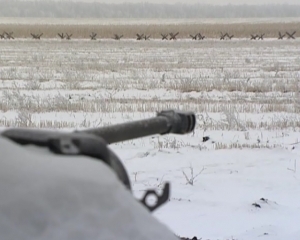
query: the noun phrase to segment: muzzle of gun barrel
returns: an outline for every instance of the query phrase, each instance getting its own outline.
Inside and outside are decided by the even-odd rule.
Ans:
[[[184,134],[192,132],[195,128],[196,122],[196,117],[194,113],[193,112],[179,111],[172,110],[168,110],[166,111],[162,111],[157,114],[157,117],[161,117],[159,116],[166,117],[169,121],[169,130],[162,134],[174,133],[177,134]]]

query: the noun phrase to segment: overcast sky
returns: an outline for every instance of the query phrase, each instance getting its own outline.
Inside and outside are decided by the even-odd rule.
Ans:
[[[82,2],[86,1],[91,2],[97,1],[95,2],[114,3],[121,3],[126,2],[139,3],[143,2],[156,3],[174,3],[178,2],[187,3],[194,3],[215,4],[221,5],[228,4],[284,4],[282,3],[291,4],[300,4],[300,0],[74,0]],[[70,1],[68,0],[63,0],[66,1]]]

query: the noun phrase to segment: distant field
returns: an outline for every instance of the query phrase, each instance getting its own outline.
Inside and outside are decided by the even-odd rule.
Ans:
[[[291,32],[297,31],[296,36],[300,36],[300,18],[272,19],[268,18],[264,19],[189,19],[185,20],[181,19],[147,19],[149,20],[141,19],[33,19],[24,19],[0,18],[0,34],[4,31],[9,32],[14,32],[14,37],[19,38],[31,38],[31,33],[37,34],[43,32],[43,38],[56,38],[58,32],[73,34],[73,38],[81,39],[88,38],[91,32],[96,32],[98,38],[112,38],[114,34],[124,35],[124,38],[130,39],[135,38],[137,33],[144,33],[156,39],[161,38],[161,33],[179,32],[178,39],[183,39],[190,38],[189,34],[195,34],[199,32],[207,38],[219,38],[221,32],[227,32],[237,38],[249,38],[251,34],[260,34],[265,33],[265,38],[277,38],[279,31],[285,33],[286,31]]]
[[[86,18],[82,19],[78,18],[19,18],[5,18],[1,17],[0,21],[1,24],[13,24],[34,25],[38,24],[65,25],[132,25],[149,25],[156,24],[154,25],[177,24],[221,24],[244,23],[282,23],[300,23],[300,18],[204,18],[192,19],[194,18],[186,19],[148,19],[139,19],[135,18],[129,19],[124,19],[120,18],[118,19],[100,18],[96,19],[92,18]]]
[[[256,41],[206,41],[199,44],[194,41],[160,42],[162,41],[137,42],[128,40],[117,42],[109,39],[100,43],[93,41],[72,41],[44,40],[39,41],[29,40],[0,41],[0,100],[0,108],[4,115],[0,116],[0,126],[8,126],[62,128],[76,128],[84,121],[84,127],[92,127],[100,114],[125,113],[136,117],[135,113],[150,113],[167,108],[191,109],[202,115],[200,121],[204,121],[207,129],[220,131],[228,128],[256,130],[296,129],[300,128],[299,119],[299,99],[300,42],[284,40]],[[32,120],[17,122],[18,115],[8,113],[11,111],[20,111],[21,119],[26,115]],[[58,112],[51,121],[48,114],[54,111]],[[68,117],[69,112],[79,114],[76,118]],[[269,141],[268,146],[278,145],[278,142]],[[255,138],[251,143],[245,142],[250,146],[257,143]],[[219,120],[226,116],[225,120]],[[221,141],[220,146],[225,143]]]

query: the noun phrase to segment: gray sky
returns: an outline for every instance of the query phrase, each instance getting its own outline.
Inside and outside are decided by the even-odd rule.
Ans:
[[[285,4],[283,3],[290,4],[300,4],[300,0],[76,0],[74,1],[78,1],[85,2],[83,1],[89,2],[93,1],[91,2],[97,1],[95,2],[114,3],[121,3],[126,2],[139,3],[143,2],[156,3],[171,3],[180,2],[188,4],[189,3],[193,3],[214,4],[222,5],[227,4]],[[67,1],[69,0],[64,0]]]

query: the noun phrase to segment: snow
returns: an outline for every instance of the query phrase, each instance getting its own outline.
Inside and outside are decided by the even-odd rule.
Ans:
[[[277,240],[288,237],[293,240],[299,239],[300,199],[298,162],[300,154],[300,148],[272,149],[237,149],[213,151],[196,149],[192,147],[159,150],[147,146],[135,148],[129,143],[110,145],[122,160],[130,177],[135,197],[139,199],[147,189],[161,189],[164,182],[171,182],[171,196],[168,202],[153,213],[154,217],[167,226],[177,235],[191,237],[196,236],[203,239],[238,239],[247,240],[259,238]],[[124,208],[128,210],[131,204],[135,214],[139,214],[138,207],[112,176],[102,163],[81,157],[65,157],[55,158],[45,151],[33,148],[16,147],[1,139],[1,154],[9,158],[2,158],[0,189],[1,204],[1,216],[11,209],[11,225],[13,236],[1,235],[2,239],[15,239],[22,233],[22,239],[62,239],[70,239],[75,234],[83,233],[85,237],[96,239],[117,239],[122,233],[122,239],[145,239],[161,239],[156,236],[152,238],[151,231],[145,221],[152,221],[149,214],[142,210],[143,221],[137,219],[135,223],[140,232],[136,237],[126,238],[125,226],[121,233],[115,232],[113,237],[103,237],[113,232],[103,232],[104,226],[110,230],[107,218],[111,217],[113,223],[122,226],[128,221],[121,218],[122,214],[115,218],[108,209]],[[39,220],[46,225],[33,225],[37,227],[29,231],[27,224],[30,220],[30,208],[39,209],[40,213]],[[7,218],[4,223],[2,218],[0,233],[5,234],[3,228],[7,229]],[[193,184],[189,184],[184,174],[191,180],[191,169],[195,177]],[[108,226],[104,224],[97,213],[105,217]],[[22,211],[26,212],[26,225],[23,221]],[[32,215],[33,224],[38,216]],[[253,206],[254,203],[260,204],[260,208]],[[41,227],[47,229],[42,232],[38,231]],[[168,235],[162,239],[172,239]],[[108,197],[110,205],[106,205]],[[139,222],[145,224],[140,227]],[[162,231],[167,234],[167,229]]]
[[[155,212],[155,216],[170,227],[174,232],[184,236],[194,237],[194,235],[204,239],[258,239],[262,236],[266,239],[284,239],[288,235],[292,239],[299,239],[300,235],[299,229],[300,209],[299,173],[297,169],[300,150],[267,149],[203,151],[187,148],[180,149],[176,151],[152,151],[146,156],[142,154],[145,150],[128,151],[127,149],[115,148],[117,153],[125,158],[124,163],[131,173],[137,173],[136,177],[132,176],[133,184],[137,197],[145,187],[157,187],[162,181],[168,181],[172,183],[172,195],[170,201],[162,208]],[[190,179],[191,175],[190,168],[192,168],[195,176],[200,173],[196,178],[193,185],[187,184],[183,171]],[[253,203],[259,204],[261,208],[253,207]],[[259,199],[265,198],[267,202]]]
[[[169,43],[162,43],[158,41],[138,42],[132,40],[116,42],[108,40],[95,43],[76,40],[64,45],[58,40],[42,40],[38,43],[31,40],[18,40],[14,42],[1,41],[0,76],[0,125],[2,129],[13,127],[31,127],[55,129],[65,131],[98,127],[129,121],[153,117],[156,111],[168,109],[193,110],[197,117],[196,132],[182,136],[175,135],[153,136],[110,145],[120,157],[130,177],[134,196],[138,198],[148,189],[160,190],[166,180],[171,183],[171,196],[168,202],[153,213],[154,217],[178,235],[212,240],[229,239],[243,240],[264,239],[280,240],[284,239],[299,240],[300,200],[298,163],[300,154],[299,123],[299,85],[300,41],[281,41],[269,40],[258,42],[239,40],[221,42],[208,40],[198,43],[186,40]],[[102,166],[85,159],[77,168],[91,168],[94,175]],[[50,168],[47,177],[61,173],[62,169],[51,174]],[[82,178],[95,176],[81,173]],[[203,142],[203,136],[209,136],[210,140]],[[74,177],[69,166],[69,175]],[[191,170],[195,177],[192,183]],[[39,51],[31,51],[38,46]],[[252,204],[260,204],[260,209]],[[83,209],[89,206],[82,204]]]
[[[1,165],[0,170],[0,238],[8,240],[19,239],[29,240],[40,239],[73,239],[81,240],[88,239],[110,240],[121,239],[135,240],[144,239],[165,239],[176,240],[175,235],[166,227],[149,214],[148,210],[134,199],[131,194],[122,184],[110,168],[100,161],[86,157],[54,156],[48,150],[32,146],[26,147],[19,146],[4,138],[0,138]]]
[[[204,23],[215,24],[220,23],[224,24],[235,23],[257,23],[255,24],[264,23],[277,23],[288,22],[286,23],[295,22],[299,22],[299,18],[295,17],[287,18],[233,18],[210,18],[188,19],[165,19],[162,21],[159,19],[136,19],[138,18],[130,19],[115,19],[117,18],[109,19],[101,19],[85,18],[80,20],[72,18],[61,18],[57,19],[51,18],[19,18],[1,17],[0,19],[2,23],[7,24],[39,24],[58,25],[56,24],[70,25],[74,24],[79,25],[132,25],[130,24],[139,25],[143,25],[158,24],[162,25],[175,24],[195,24]]]
[[[238,149],[213,151],[196,149],[191,147],[158,150],[147,146],[135,148],[130,143],[110,146],[121,158],[130,176],[135,198],[140,198],[147,189],[161,189],[164,182],[171,182],[171,195],[169,201],[154,212],[153,216],[177,235],[195,237],[205,239],[240,239],[247,240],[260,238],[278,240],[288,237],[293,240],[299,239],[300,201],[300,192],[299,187],[300,175],[297,169],[300,153],[299,148],[281,149]],[[22,233],[22,239],[73,239],[74,235],[96,239],[116,239],[121,236],[125,239],[160,239],[172,239],[167,230],[159,226],[132,199],[106,166],[97,161],[81,157],[54,157],[42,149],[16,147],[5,140],[1,140],[1,152],[3,157],[1,164],[0,185],[1,199],[1,215],[6,214],[10,208],[11,220],[1,218],[0,233],[6,234],[9,226],[13,235],[1,235],[2,239],[17,239]],[[129,205],[136,215],[136,222],[132,219],[130,226],[135,225],[138,229],[125,231],[128,223]],[[113,231],[114,236],[106,235],[112,234],[111,225],[118,226],[125,224],[119,231]],[[154,236],[149,224],[158,229],[158,235]],[[24,224],[22,213],[25,219],[33,224],[33,230],[29,224]],[[186,181],[192,179],[191,169],[195,178],[191,185]],[[40,225],[35,222],[36,217],[45,224]],[[29,210],[40,211],[38,217]],[[113,215],[108,209],[115,209],[117,215]],[[254,203],[260,204],[260,208],[253,206]],[[160,238],[159,233],[168,235]],[[41,228],[46,230],[39,233]],[[102,217],[108,225],[106,226]]]

